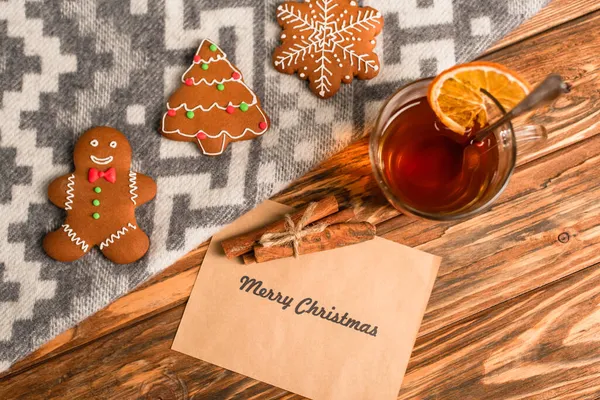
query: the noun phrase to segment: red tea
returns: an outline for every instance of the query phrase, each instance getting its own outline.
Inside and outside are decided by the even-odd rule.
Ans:
[[[470,144],[472,137],[478,132],[475,128],[467,135],[459,135],[446,128],[437,118],[424,97],[405,104],[391,118],[384,132],[380,151],[383,163],[383,175],[389,186],[396,196],[406,204],[422,212],[437,213],[448,211],[459,211],[476,201],[487,189],[498,168],[499,157],[497,145],[494,135],[488,136],[484,143]]]

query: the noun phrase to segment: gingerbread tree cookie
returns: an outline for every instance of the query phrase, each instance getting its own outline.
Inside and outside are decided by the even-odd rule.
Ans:
[[[376,44],[375,37],[381,32],[383,25],[383,18],[378,11],[370,7],[359,7],[355,0],[305,0],[302,2],[288,1],[277,7],[277,20],[283,31],[280,37],[282,42],[273,55],[273,62],[276,69],[282,73],[293,74],[297,72],[300,78],[310,82],[309,87],[320,98],[330,98],[340,89],[341,82],[348,83],[352,82],[354,75],[360,79],[371,79],[378,75],[379,69],[379,58],[373,51]]]
[[[270,120],[261,108],[259,100],[253,91],[244,83],[242,75],[230,62],[223,51],[216,45],[205,39],[199,47],[191,65],[182,76],[182,86],[168,99],[167,110],[163,117],[161,131],[162,135],[171,140],[196,142],[205,155],[220,155],[230,142],[252,139],[263,134],[269,129]]]
[[[43,247],[46,253],[55,260],[66,262],[73,261],[81,257],[95,246],[99,246],[100,251],[113,262],[123,264],[134,262],[141,258],[149,249],[149,238],[137,224],[135,214],[135,208],[151,200],[156,195],[156,183],[148,176],[131,171],[132,149],[125,135],[115,129],[108,127],[96,127],[83,134],[75,146],[74,157],[75,171],[51,181],[48,190],[50,202],[67,211],[66,219],[59,229],[46,235],[43,241]]]

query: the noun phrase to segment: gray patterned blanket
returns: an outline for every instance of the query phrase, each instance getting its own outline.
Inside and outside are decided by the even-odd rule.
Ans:
[[[456,63],[469,60],[541,8],[549,0],[373,0],[361,2],[381,10],[386,24],[378,40],[377,50],[381,60],[381,74],[375,79],[346,85],[330,100],[317,99],[297,77],[276,73],[270,61],[280,33],[274,14],[279,0],[0,0],[0,371],[9,368],[11,364],[171,264],[222,227],[296,179],[320,161],[370,130],[380,104],[402,83],[433,74]],[[62,224],[65,212],[48,202],[46,192],[49,181],[71,170],[74,141],[86,130],[97,125],[110,125],[126,133],[134,149],[133,169],[156,178],[159,192],[155,200],[137,210],[139,225],[151,236],[151,249],[141,261],[126,266],[112,264],[96,250],[70,265],[53,261],[41,250],[42,237]],[[180,75],[189,65],[202,38],[214,39],[243,73],[247,84],[256,92],[272,122],[272,129],[259,139],[232,144],[221,157],[202,156],[194,144],[163,140],[157,131],[167,98],[179,84]]]

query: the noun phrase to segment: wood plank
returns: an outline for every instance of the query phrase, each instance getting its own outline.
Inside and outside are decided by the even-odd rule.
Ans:
[[[600,293],[600,265],[596,265],[503,303],[417,340],[409,368],[398,399],[554,399],[593,399],[600,390]],[[116,332],[13,377],[1,380],[0,398],[7,399],[19,398],[36,399],[69,398],[88,399],[159,398],[169,400],[194,398],[209,399],[298,399],[302,397],[192,358],[169,349],[183,312],[183,304],[126,329]]]
[[[128,399],[141,398],[171,400],[190,399],[297,399],[301,398],[285,391],[170,350],[171,344],[184,309],[182,304],[175,308],[124,329],[105,336],[89,344],[54,358],[12,377],[5,378],[0,381],[0,398],[7,400],[21,398],[29,400],[66,399]]]
[[[399,399],[427,398],[439,399],[597,399],[600,392],[600,288],[600,265],[596,265],[534,291],[523,295],[417,340]]]
[[[538,13],[524,23],[506,36],[497,42],[485,52],[490,53],[518,42],[572,20],[583,16],[594,11],[600,10],[600,3],[596,0],[553,0]]]
[[[598,133],[600,117],[600,62],[595,55],[600,51],[599,34],[600,12],[571,23],[565,24],[543,36],[524,41],[516,46],[499,51],[491,56],[492,60],[504,62],[522,71],[524,75],[535,80],[556,66],[558,71],[571,78],[575,86],[576,91],[556,104],[546,116],[536,115],[535,120],[547,122],[552,131],[549,145],[531,153],[522,160],[529,161]],[[186,300],[206,248],[205,244],[137,290],[125,296],[73,329],[66,332],[14,366],[8,373],[14,373],[47,358],[81,345],[102,335],[177,305]],[[361,215],[373,223],[381,223],[399,214],[388,206],[372,177],[368,157],[367,140],[363,139],[319,166],[273,199],[295,207],[333,193],[345,205],[363,206]],[[400,217],[377,228],[383,232],[402,228],[404,233],[391,237],[403,242],[410,233],[423,228],[416,222]],[[444,228],[430,225],[424,232],[419,232],[412,243],[422,244],[429,234],[429,240],[437,239]],[[160,283],[158,296],[151,286]],[[514,178],[509,190],[516,190]]]

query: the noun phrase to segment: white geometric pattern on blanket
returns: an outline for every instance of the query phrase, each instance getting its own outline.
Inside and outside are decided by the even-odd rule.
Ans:
[[[384,82],[392,82],[401,79],[416,79],[420,77],[421,73],[421,61],[427,59],[436,59],[438,73],[450,67],[456,63],[455,55],[454,40],[450,39],[444,39],[442,40],[428,41],[415,43],[402,46],[400,51],[404,55],[400,63],[384,63],[377,83]],[[375,81],[370,81],[369,84],[375,84]],[[382,42],[381,46],[385,46]]]
[[[385,4],[380,8],[383,13],[393,12],[398,14],[399,19],[399,23],[402,28],[409,28],[423,26],[429,26],[443,24],[448,24],[454,21],[452,0],[434,0],[431,6],[422,8],[417,6],[417,0],[403,0],[398,2],[396,8],[390,5],[386,8]],[[399,10],[397,6],[401,8]]]
[[[231,206],[244,204],[245,180],[245,174],[249,158],[250,142],[241,142],[232,147],[232,160],[229,166],[229,170],[226,187],[211,189],[211,174],[182,175],[158,178],[157,183],[158,187],[170,187],[170,192],[158,191],[155,201],[154,228],[151,237],[148,271],[155,273],[186,253],[186,247],[175,250],[168,250],[166,246],[169,229],[169,222],[175,196],[182,195],[188,195],[190,199],[190,209],[198,209],[215,206]],[[218,230],[222,225],[209,226],[186,230],[186,241],[190,237],[208,237]],[[188,146],[196,148],[188,143],[178,142],[182,146]],[[161,141],[161,145],[169,141]]]
[[[26,53],[39,56],[41,61],[41,74],[29,74],[25,76],[22,89],[18,92],[5,92],[0,110],[0,146],[17,148],[17,164],[32,166],[32,184],[16,187],[12,194],[12,202],[0,205],[0,254],[9,257],[2,260],[5,264],[4,280],[20,283],[20,295],[18,301],[2,303],[2,311],[5,316],[15,315],[15,319],[2,316],[0,320],[0,341],[11,340],[13,323],[18,319],[31,318],[36,300],[54,298],[56,282],[51,280],[42,280],[39,276],[41,263],[25,261],[24,243],[9,243],[6,233],[10,224],[27,220],[27,209],[22,206],[35,202],[46,202],[45,183],[60,174],[66,172],[63,167],[52,165],[52,149],[36,148],[36,132],[31,130],[22,130],[19,126],[19,119],[12,117],[26,111],[36,110],[39,106],[39,100],[41,93],[57,92],[59,75],[76,70],[76,58],[72,55],[62,55],[60,51],[60,41],[56,38],[43,36],[43,20],[26,18],[26,3],[20,0],[9,0],[0,6],[0,20],[7,20],[8,36],[23,38]],[[35,157],[30,156],[35,149]]]

